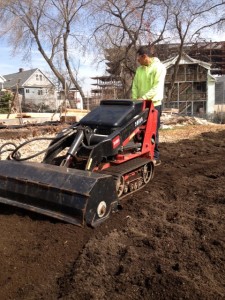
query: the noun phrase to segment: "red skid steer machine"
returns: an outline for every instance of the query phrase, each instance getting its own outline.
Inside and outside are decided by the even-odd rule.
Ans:
[[[44,158],[41,163],[29,162],[20,159],[17,150],[5,160],[0,161],[0,203],[16,206],[56,218],[77,225],[82,225],[86,224],[94,227],[109,217],[110,212],[117,210],[120,203],[120,199],[141,188],[150,181],[153,176],[154,170],[153,158],[155,142],[157,113],[151,101],[111,100],[102,100],[99,106],[89,113],[78,122],[63,130],[52,140],[46,151]]]

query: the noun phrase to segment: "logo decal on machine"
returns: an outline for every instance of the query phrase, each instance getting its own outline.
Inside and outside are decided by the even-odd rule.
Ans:
[[[117,136],[112,140],[113,148],[114,149],[118,146],[120,145],[120,136]]]
[[[136,127],[142,123],[143,121],[143,117],[139,118],[135,123],[135,127]]]

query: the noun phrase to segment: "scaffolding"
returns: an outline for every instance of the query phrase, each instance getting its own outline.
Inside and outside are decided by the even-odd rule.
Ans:
[[[207,99],[207,82],[208,70],[203,67],[196,62],[196,64],[192,63],[188,64],[180,64],[177,78],[170,103],[165,103],[169,107],[177,108],[181,113],[192,114],[201,113],[206,111]],[[210,74],[215,75],[221,75],[225,74],[225,41],[219,42],[203,42],[192,44],[185,44],[183,50],[191,58],[195,60],[211,64],[210,70]],[[91,78],[97,81],[96,82],[92,91],[92,95],[93,99],[109,99],[111,98],[116,99],[121,97],[122,87],[121,80],[119,75],[121,66],[118,64],[119,54],[116,56],[118,57],[106,55],[108,60],[107,64],[109,76],[102,76]],[[160,61],[164,61],[177,56],[179,51],[179,44],[159,44],[154,46],[154,55],[159,57]],[[165,89],[167,91],[171,84],[174,68],[172,65],[167,71]]]
[[[121,97],[121,93],[122,87],[120,79],[118,76],[106,75],[104,76],[93,77],[90,79],[96,80],[96,84],[91,84],[96,87],[91,89],[91,98],[90,109],[91,109],[99,105],[100,101],[103,99],[118,99]]]
[[[211,70],[211,74],[224,75],[225,73],[225,40],[220,42],[206,42],[192,43],[188,43],[184,45],[183,52],[187,53],[191,57],[195,59],[210,63],[212,64]],[[173,43],[175,44],[159,44],[154,46],[154,52],[159,58],[162,61],[166,60],[177,55],[179,50],[179,44]]]
[[[208,70],[197,64],[185,64],[179,66],[177,77],[174,87],[172,91],[171,99],[168,103],[167,99],[164,100],[164,105],[167,109],[170,108],[176,108],[181,113],[193,115],[194,114],[201,114],[206,112],[207,94],[207,90]],[[172,75],[174,71],[174,67],[172,65],[167,71],[165,83],[165,96],[170,88],[170,84],[172,79]]]

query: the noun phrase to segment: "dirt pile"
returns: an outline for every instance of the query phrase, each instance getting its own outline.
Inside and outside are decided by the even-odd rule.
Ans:
[[[219,127],[207,132],[206,126],[197,126],[161,132],[161,158],[163,162],[155,171],[155,177],[145,188],[126,199],[121,210],[96,229],[77,227],[0,204],[0,258],[1,272],[0,277],[1,299],[119,299],[123,300],[132,299],[225,299],[225,195],[224,191],[225,173],[225,127]]]

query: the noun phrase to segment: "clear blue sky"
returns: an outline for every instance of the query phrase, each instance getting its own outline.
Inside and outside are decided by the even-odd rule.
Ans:
[[[14,73],[18,72],[20,67],[26,70],[35,68],[39,68],[43,73],[48,72],[50,70],[47,64],[38,51],[33,52],[31,62],[27,61],[23,61],[21,55],[12,56],[9,47],[0,40],[0,51],[1,55],[0,64],[0,75],[5,75]],[[94,76],[104,75],[105,64],[103,64],[97,70],[97,67],[92,65],[90,61],[84,61],[80,64],[79,73],[79,77],[81,80],[81,85],[85,93],[90,95],[91,84],[95,83],[95,81],[90,79],[90,77],[96,77]]]

